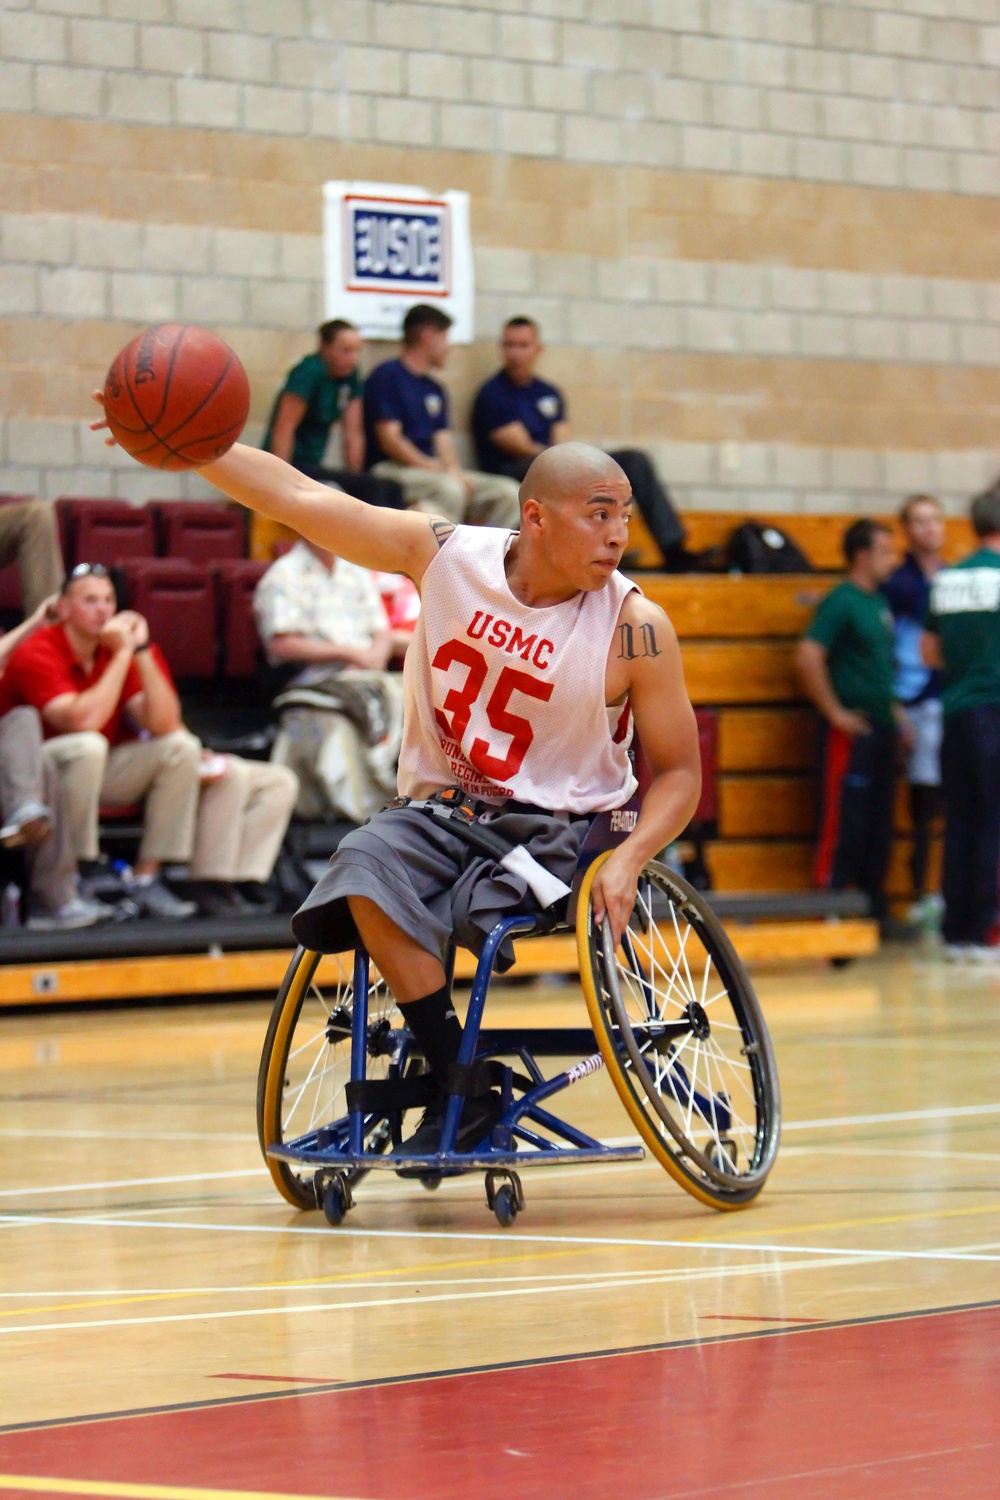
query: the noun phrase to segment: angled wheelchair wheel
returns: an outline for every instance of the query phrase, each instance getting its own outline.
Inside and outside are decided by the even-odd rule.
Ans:
[[[590,891],[605,854],[588,867],[577,907],[577,939],[581,979],[595,1036],[614,1085],[648,1150],[680,1185],[705,1204],[724,1210],[745,1207],[760,1193],[777,1153],[780,1125],[780,1096],[773,1051],[761,1010],[748,976],[718,919],[696,890],[658,861],[648,862],[640,876],[636,904],[625,936],[615,951],[609,925],[596,929]]]
[[[353,1011],[353,954],[327,957],[299,948],[292,958],[273,1007],[260,1062],[257,1092],[257,1134],[272,1178],[281,1195],[296,1208],[311,1209],[318,1206],[313,1170],[267,1157],[268,1146],[289,1143],[346,1117],[345,1086],[350,1076],[351,1030]],[[404,1024],[386,982],[372,968],[368,996],[368,1079],[384,1078],[396,1052],[396,1039],[391,1035]],[[389,1128],[385,1120],[372,1120],[366,1130],[366,1149],[386,1150],[390,1143]],[[359,1168],[343,1173],[348,1184],[365,1175]]]

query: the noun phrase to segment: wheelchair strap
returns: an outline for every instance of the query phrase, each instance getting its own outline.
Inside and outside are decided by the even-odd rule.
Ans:
[[[438,1085],[428,1074],[413,1077],[379,1080],[349,1081],[345,1087],[346,1100],[348,1112],[357,1110],[384,1115],[413,1108],[426,1107],[438,1093]]]
[[[494,1086],[503,1084],[507,1070],[503,1064],[493,1059],[480,1059],[468,1065],[454,1064],[450,1065],[447,1076],[447,1092],[466,1098],[483,1096]],[[531,1079],[515,1072],[511,1076],[512,1083],[522,1092],[529,1092],[535,1085]]]

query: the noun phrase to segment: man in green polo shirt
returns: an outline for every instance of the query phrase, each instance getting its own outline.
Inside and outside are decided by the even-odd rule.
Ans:
[[[945,808],[945,840],[943,877],[945,954],[949,959],[997,962],[998,870],[1000,863],[1000,481],[971,503],[971,522],[981,546],[959,565],[941,570],[934,579],[922,647],[926,665],[943,670],[944,739],[942,749],[942,780]]]
[[[365,443],[362,410],[363,383],[357,367],[363,344],[361,333],[345,319],[335,319],[325,323],[317,330],[319,342],[316,352],[303,358],[288,374],[274,404],[262,446],[311,477],[336,484],[346,492],[369,503],[400,509],[405,508],[400,485],[365,474]],[[331,431],[339,422],[342,430],[343,468],[325,468],[324,458]]]
[[[873,916],[885,925],[886,907],[884,885],[891,845],[897,745],[902,716],[894,702],[894,629],[892,613],[879,588],[895,567],[895,548],[888,526],[864,518],[849,526],[843,541],[848,577],[824,598],[798,647],[796,662],[805,692],[823,717],[820,763],[820,828],[817,867],[818,884],[833,889],[856,887],[868,895]]]

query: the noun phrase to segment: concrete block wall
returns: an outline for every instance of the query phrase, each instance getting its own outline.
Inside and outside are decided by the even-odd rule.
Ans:
[[[544,324],[548,371],[566,387],[580,436],[651,447],[680,502],[688,507],[885,510],[910,488],[936,489],[953,508],[1000,467],[995,421],[1000,395],[1000,11],[995,0],[837,0],[480,0],[472,5],[362,0],[5,0],[0,11],[0,490],[163,496],[206,492],[197,478],[144,472],[103,447],[87,428],[88,396],[118,346],[145,322],[177,319],[210,323],[234,343],[252,376],[256,436],[286,367],[309,348],[322,311],[319,185],[328,177],[361,177],[470,190],[478,288],[476,345],[455,352],[448,377],[461,424],[475,383],[492,369],[495,332],[506,315],[528,311]]]

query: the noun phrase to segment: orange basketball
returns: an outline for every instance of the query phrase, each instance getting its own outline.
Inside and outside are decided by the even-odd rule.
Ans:
[[[249,413],[250,390],[246,372],[234,351],[216,335],[196,326],[167,324],[147,329],[122,349],[110,367],[104,387],[104,401],[109,430],[120,446],[144,465],[166,470],[180,470],[206,464],[222,456],[238,439]]]

